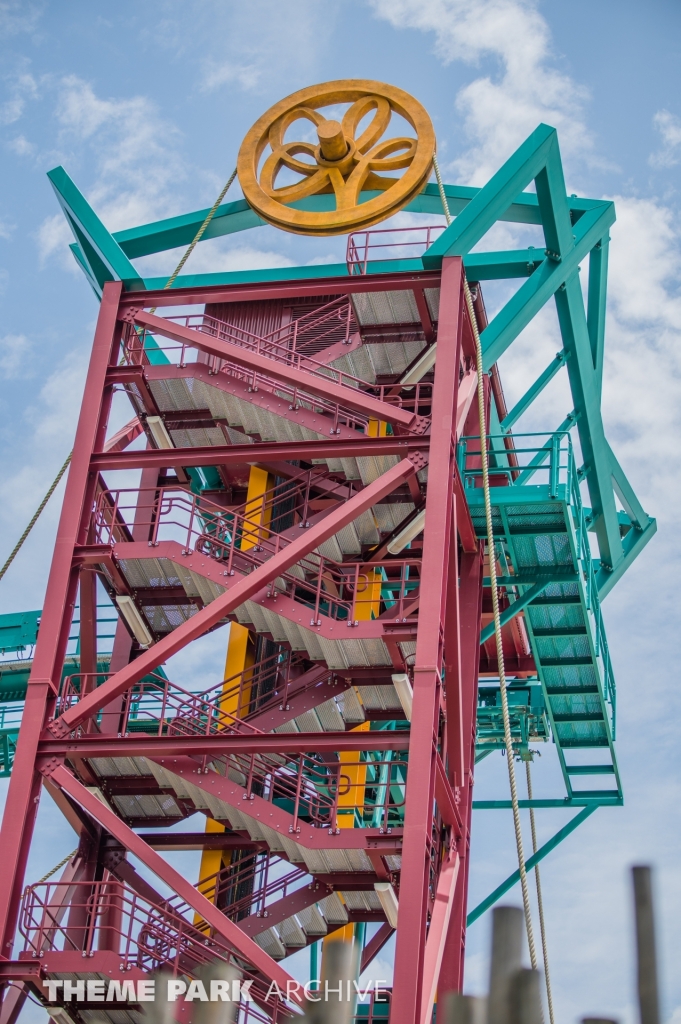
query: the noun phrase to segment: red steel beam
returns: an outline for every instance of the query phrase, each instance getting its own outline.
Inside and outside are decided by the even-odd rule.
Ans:
[[[73,564],[72,554],[76,544],[85,542],[97,476],[90,471],[91,452],[104,446],[112,390],[105,386],[106,367],[113,361],[120,334],[117,313],[122,286],[120,282],[108,282],[104,287],[65,493],[45,599],[40,632],[28,685],[24,712],[0,834],[0,847],[3,857],[3,871],[0,880],[0,956],[10,957],[15,933],[27,859],[36,817],[42,779],[36,768],[37,747],[43,726],[54,705],[54,696],[60,681],[78,583],[78,567]]]
[[[386,921],[372,937],[367,943],[362,952],[360,971],[360,975],[365,971],[370,964],[391,938],[396,930]]]
[[[409,750],[409,731],[381,731],[371,732],[328,732],[272,734],[259,732],[232,735],[221,732],[208,736],[151,736],[143,734],[110,737],[91,734],[75,739],[42,739],[37,752],[42,757],[67,757],[73,754],[86,758],[109,757],[143,757],[149,754],[152,743],[154,757],[171,757],[175,756],[200,757],[211,755],[229,756],[235,754],[303,754],[312,750],[337,751]]]
[[[187,785],[195,787],[233,807],[256,821],[267,822],[268,826],[294,842],[299,843],[307,848],[320,850],[359,849],[370,851],[376,850],[382,855],[402,852],[402,831],[394,827],[389,834],[378,828],[347,829],[321,828],[299,818],[295,827],[293,814],[253,792],[244,794],[244,786],[214,771],[205,772],[197,768],[197,761],[187,757],[161,758],[148,749],[147,758],[169,772],[178,776]]]
[[[215,340],[206,334],[140,310],[130,310],[130,318],[135,324],[175,341],[262,374],[268,377],[335,403],[340,406],[407,429],[425,426],[423,417],[377,399],[356,388],[335,383],[330,379],[314,375],[301,367],[290,366],[236,345],[225,339]]]
[[[120,452],[97,452],[92,459],[92,468],[101,471],[140,469],[150,468],[159,469],[180,466],[253,465],[282,459],[282,442],[257,442],[252,444],[219,445],[195,448],[152,449]],[[302,460],[394,456],[404,458],[413,453],[428,451],[429,438],[407,438],[392,436],[377,438],[359,435],[357,440],[309,440],[298,442],[287,442],[285,446],[287,460]]]
[[[179,872],[172,867],[112,811],[74,777],[63,764],[46,771],[51,780],[83,807],[85,811],[101,825],[182,899],[241,956],[249,961],[271,981],[275,981],[286,992],[286,983],[293,980],[290,975],[235,924],[229,919]]]
[[[324,520],[302,532],[300,537],[293,541],[176,629],[140,655],[106,682],[66,711],[59,719],[50,723],[49,728],[58,737],[65,736],[77,726],[128,689],[164,661],[217,624],[271,581],[375,504],[422,468],[423,462],[417,455],[402,461],[329,514]]]
[[[463,818],[464,834],[460,847],[461,866],[457,877],[446,943],[439,974],[438,989],[440,999],[445,992],[462,991],[464,960],[471,831],[478,687],[478,671],[480,652],[479,638],[482,606],[483,555],[481,550],[474,554],[464,554],[460,563],[459,663],[462,719],[461,728],[464,745],[464,779],[459,806]],[[448,661],[447,678],[452,678]]]
[[[436,781],[437,741],[441,700],[441,681],[445,611],[450,547],[452,540],[452,517],[454,453],[461,344],[463,329],[463,261],[458,257],[443,260],[438,339],[438,358],[435,368],[428,487],[423,548],[422,577],[430,582],[421,597],[415,657],[411,748],[406,796],[399,915],[395,958],[391,1024],[421,1024],[424,981],[429,989],[432,972],[432,956],[426,966],[426,932],[432,852],[432,811]]]
[[[395,273],[332,277],[312,279],[276,281],[202,287],[188,287],[154,291],[131,291],[123,294],[120,308],[180,306],[198,304],[207,304],[305,297],[344,295],[366,292],[412,290],[416,288],[439,288],[441,276],[440,271],[423,271],[408,273]]]

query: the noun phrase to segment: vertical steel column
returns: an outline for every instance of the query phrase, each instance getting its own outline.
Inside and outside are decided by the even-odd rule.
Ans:
[[[131,532],[134,541],[148,541],[151,535],[150,516],[149,512],[154,502],[158,486],[159,470],[152,468],[142,469],[140,484]],[[129,664],[133,647],[133,639],[122,618],[119,617],[116,627],[109,672],[113,674]],[[116,735],[120,728],[122,715],[126,698],[122,694],[103,709],[99,728],[103,734]],[[151,449],[153,445],[147,440],[147,449]]]
[[[432,422],[422,566],[422,578],[429,582],[421,598],[414,675],[414,695],[408,781],[406,798],[399,915],[395,958],[391,1024],[416,1024],[420,1019],[426,940],[427,913],[433,850],[433,805],[442,673],[445,613],[450,546],[452,542],[453,465],[455,448],[455,428],[463,319],[462,261],[459,257],[443,259],[438,337],[438,357],[435,372],[432,409]]]
[[[59,687],[78,583],[78,568],[73,565],[74,546],[85,541],[97,475],[90,471],[91,453],[104,445],[112,389],[106,386],[106,372],[120,337],[117,321],[118,305],[122,288],[120,281],[105,284],[94,340],[73,452],[48,582],[40,631],[26,697],[24,713],[0,835],[0,848],[3,852],[3,871],[0,880],[0,955],[10,957],[16,927],[26,865],[40,797],[41,776],[36,767],[37,746],[47,715],[53,707]]]
[[[483,569],[482,553],[463,554],[460,561],[459,624],[459,636],[461,675],[462,732],[464,745],[464,779],[459,806],[464,828],[464,836],[460,846],[461,865],[454,895],[454,904],[450,918],[446,944],[438,984],[438,1000],[448,991],[462,991],[469,872],[470,860],[469,856],[474,776],[478,681]]]

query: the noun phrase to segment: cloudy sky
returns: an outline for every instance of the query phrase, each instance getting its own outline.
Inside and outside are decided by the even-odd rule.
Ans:
[[[112,230],[210,205],[234,166],[241,138],[264,109],[294,89],[332,78],[369,77],[399,85],[421,99],[434,119],[445,180],[481,186],[541,120],[558,128],[569,192],[615,199],[618,219],[612,231],[604,413],[609,439],[647,510],[657,517],[660,532],[604,604],[618,687],[618,750],[627,801],[622,809],[601,809],[544,863],[543,874],[549,946],[558,1020],[571,1021],[586,1013],[634,1020],[629,864],[655,864],[663,959],[664,1019],[681,1024],[681,905],[678,663],[661,657],[678,649],[678,543],[681,304],[680,294],[681,6],[674,0],[570,0],[288,0],[192,0],[103,3],[0,1],[0,303],[0,432],[4,468],[0,480],[0,559],[8,552],[70,448],[97,305],[66,247],[70,239],[44,172],[62,163]],[[200,246],[189,265],[196,271],[332,261],[344,255],[341,240],[303,240],[265,228]],[[41,607],[59,503],[58,494],[0,588],[0,611]],[[474,818],[471,906],[513,869],[511,814],[481,811]],[[508,398],[516,398],[560,346],[554,308],[546,308],[501,363]],[[72,835],[44,799],[28,880],[39,877],[72,847]],[[489,922],[483,917],[469,932],[467,991],[484,990]],[[526,425],[529,430],[556,427],[570,407],[560,376]],[[187,676],[219,669],[225,638],[218,633],[175,668]],[[504,763],[492,757],[479,770],[480,792],[505,796]],[[534,771],[539,795],[559,792],[554,758],[548,749]],[[566,811],[539,812],[540,841],[568,820]],[[490,241],[496,248],[519,244],[523,239],[505,226]],[[149,273],[174,266],[175,253],[145,261]],[[492,313],[505,298],[501,288],[485,292]],[[27,1007],[25,1021],[41,1019],[42,1012]]]

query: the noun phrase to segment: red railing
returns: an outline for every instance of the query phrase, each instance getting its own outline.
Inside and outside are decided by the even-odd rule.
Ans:
[[[214,874],[201,879],[198,888],[235,923],[251,916],[267,918],[267,907],[277,900],[301,888],[306,881],[310,882],[310,876],[304,868],[293,866],[277,855],[272,855],[269,851],[263,854],[255,854],[222,868]]]
[[[187,905],[153,904],[111,875],[103,881],[63,883],[57,882],[39,883],[28,887],[23,895],[19,930],[25,941],[24,952],[39,958],[50,952],[77,951],[84,957],[83,970],[88,971],[87,959],[104,950],[115,951],[124,966],[134,966],[147,972],[163,969],[174,974],[193,974],[203,965],[220,961],[235,964],[245,980],[252,980],[251,997],[272,1016],[256,1015],[262,1021],[279,1019],[287,1009],[274,993],[268,997],[268,984],[262,976],[248,968],[243,954],[238,950],[238,961],[233,951],[221,937],[212,935],[205,925],[198,927],[186,918],[194,912]],[[245,1012],[250,1009],[250,1003],[243,1001],[240,1008]]]
[[[276,506],[276,496],[263,502],[249,502],[237,509],[226,511],[203,497],[170,487],[160,488],[147,500],[147,493],[132,488],[100,494],[95,504],[93,523],[96,544],[121,543],[121,523],[131,522],[134,515],[137,527],[148,532],[150,549],[165,541],[176,541],[186,556],[194,551],[211,558],[221,565],[224,577],[250,572],[291,543],[291,537],[272,531],[273,523],[261,524],[266,512]],[[289,596],[310,610],[310,626],[320,625],[320,615],[346,621],[349,627],[380,616],[407,621],[415,617],[412,607],[420,581],[420,559],[390,559],[370,563],[360,560],[341,563],[312,551],[269,585],[271,597]],[[290,506],[281,514],[298,519],[297,526],[304,529],[308,523],[307,514],[311,514],[310,481],[302,487],[292,489],[293,511]],[[344,498],[352,492],[351,485],[345,485]]]
[[[213,375],[224,373],[247,384],[251,393],[267,389],[288,400],[292,410],[301,407],[317,411],[333,418],[334,426],[330,433],[335,433],[340,423],[365,432],[369,417],[347,410],[342,405],[319,397],[307,391],[303,382],[300,387],[274,380],[264,372],[246,368],[230,361],[228,349],[223,356],[203,355],[195,345],[167,340],[159,341],[155,332],[126,324],[123,339],[125,361],[132,365],[144,365],[158,360],[158,353],[170,364],[182,367],[199,362]],[[391,406],[421,414],[421,407],[429,409],[432,393],[432,384],[423,384],[411,387],[407,395],[400,395],[400,388],[393,384],[373,384],[285,345],[271,336],[260,337],[246,330],[201,314],[165,318],[171,323],[190,328],[220,341],[225,341],[273,361],[354,390],[359,390]]]
[[[248,722],[248,716],[286,702],[290,684],[302,670],[302,657],[283,651],[265,658],[241,672],[198,693],[189,691],[159,674],[151,672],[126,695],[124,708],[113,711],[119,723],[116,730],[124,734],[142,732],[152,735],[212,735],[219,732],[254,735],[262,732]],[[57,707],[57,716],[76,703],[83,694],[100,685],[109,678],[109,673],[83,673],[66,676],[60,690]],[[316,677],[310,686],[318,685],[320,677]]]
[[[368,263],[379,260],[418,258],[427,250],[444,229],[446,225],[430,225],[408,228],[386,229],[374,229],[351,234],[348,238],[346,253],[346,261],[349,273],[353,275],[363,275],[367,273]]]

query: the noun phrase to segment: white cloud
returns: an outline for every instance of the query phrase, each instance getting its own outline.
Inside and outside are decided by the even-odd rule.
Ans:
[[[35,145],[29,142],[24,135],[20,135],[7,143],[7,147],[18,156],[31,156],[35,151]]]
[[[235,64],[229,61],[217,62],[212,59],[207,59],[204,63],[202,85],[203,91],[210,92],[227,83],[235,83],[245,90],[253,89],[258,83],[261,77],[261,70],[255,63],[246,65]]]
[[[478,65],[483,58],[496,58],[500,66],[499,75],[478,77],[458,92],[456,105],[464,120],[465,130],[473,145],[452,164],[459,178],[473,184],[483,185],[500,165],[542,121],[559,129],[562,150],[569,155],[581,155],[590,151],[590,135],[579,113],[588,92],[554,67],[549,28],[531,0],[479,0],[474,5],[462,0],[372,0],[373,7],[380,16],[399,28],[412,28],[436,33],[436,53],[446,63],[456,60]]]
[[[247,3],[227,4],[220,0],[187,0],[181,5],[176,5],[182,16],[172,16],[169,11],[155,33],[155,41],[182,56],[200,52],[198,88],[208,92],[223,88],[226,95],[240,90],[266,92],[272,85],[280,94],[282,81],[290,92],[324,77],[321,66],[327,43],[342,5],[325,0],[297,0],[285,5],[277,0],[251,0]]]
[[[95,175],[93,184],[87,191],[87,198],[107,228],[114,231],[175,213],[176,185],[186,177],[186,170],[175,145],[179,137],[179,131],[161,116],[155,104],[145,96],[101,99],[90,83],[75,75],[68,75],[59,82],[55,114],[59,129],[59,141],[63,148],[69,147],[79,153],[89,149],[95,156]],[[73,239],[61,213],[45,218],[36,234],[42,263],[58,252],[64,253],[63,264],[70,269],[75,265],[66,248]]]
[[[177,142],[179,131],[161,117],[155,104],[145,96],[138,96],[127,99],[100,99],[89,83],[75,75],[69,75],[61,81],[56,111],[57,120],[62,127],[61,140],[81,145],[86,142],[94,148],[98,163],[97,179],[88,196],[108,228],[113,231],[167,214],[171,201],[171,189],[186,173],[182,162],[170,144]]]
[[[214,273],[287,267],[296,265],[288,257],[274,250],[262,249],[246,244],[231,244],[222,239],[209,239],[197,246],[194,250],[183,273],[190,274]],[[136,266],[143,277],[169,275],[177,264],[184,250],[178,249],[141,258],[136,261]]]
[[[33,31],[44,9],[44,4],[34,4],[28,3],[23,0],[6,0],[0,3],[0,37],[7,37],[21,33]]]
[[[681,160],[681,119],[667,110],[660,110],[653,116],[653,125],[660,134],[662,142],[662,148],[650,155],[649,160],[650,165],[657,168],[666,168],[674,166]]]
[[[30,368],[26,364],[26,359],[30,351],[31,346],[27,336],[19,334],[8,334],[0,338],[0,372],[4,379],[8,380],[27,375],[27,370],[30,374]]]
[[[681,247],[681,226],[671,209],[656,199],[621,197],[615,199],[618,219],[611,231],[607,336],[603,404],[606,427],[617,439],[616,448],[621,462],[629,469],[643,504],[660,518],[674,517],[680,495],[681,463],[677,440],[681,432]]]
[[[8,125],[20,119],[23,114],[27,100],[38,98],[38,85],[32,74],[24,71],[10,78],[9,97],[4,103],[0,104],[0,124]]]
[[[55,254],[59,254],[61,263],[64,269],[73,270],[76,266],[68,247],[74,240],[73,235],[62,213],[58,213],[50,216],[43,221],[37,232],[37,238],[40,262],[43,267],[47,260]]]

